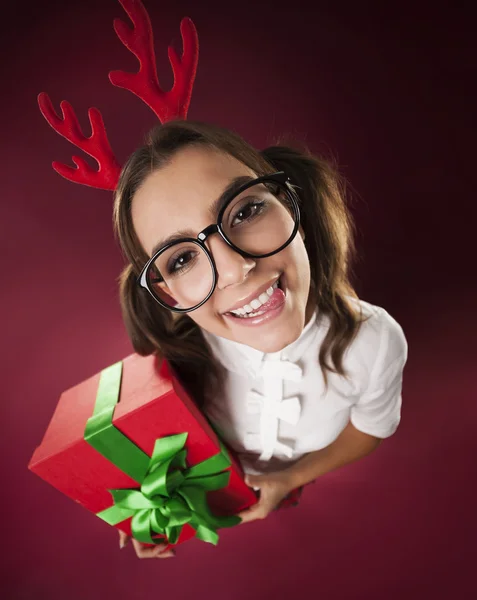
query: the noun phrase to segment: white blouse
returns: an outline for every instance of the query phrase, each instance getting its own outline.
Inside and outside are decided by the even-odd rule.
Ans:
[[[364,315],[372,317],[362,324],[359,332],[343,356],[343,366],[350,376],[349,380],[328,371],[328,390],[327,392],[318,359],[319,350],[330,324],[329,318],[316,312],[297,340],[279,352],[267,354],[245,345],[202,331],[214,355],[228,369],[224,394],[208,399],[203,410],[217,428],[223,438],[236,452],[245,472],[255,474],[279,470],[291,465],[305,454],[326,447],[335,440],[350,420],[357,429],[379,438],[389,437],[395,432],[400,422],[403,369],[407,360],[408,346],[402,328],[386,310],[361,300],[351,299],[361,305]]]

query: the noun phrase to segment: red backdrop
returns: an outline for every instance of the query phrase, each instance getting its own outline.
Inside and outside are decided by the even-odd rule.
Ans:
[[[179,44],[180,17],[193,17],[201,44],[198,73],[189,116],[231,127],[261,148],[284,132],[305,140],[315,150],[332,151],[352,185],[360,260],[355,269],[357,290],[364,299],[385,307],[402,325],[409,341],[409,361],[405,371],[403,417],[399,431],[368,458],[325,476],[307,490],[299,507],[223,533],[217,549],[193,540],[173,560],[139,561],[130,547],[119,552],[116,532],[27,471],[26,466],[49,421],[60,393],[132,351],[120,318],[116,282],[122,263],[111,229],[112,194],[75,185],[53,173],[51,160],[69,161],[73,147],[51,130],[35,105],[38,92],[47,90],[57,107],[61,98],[71,101],[85,125],[89,105],[101,108],[113,147],[122,162],[155,122],[155,115],[133,95],[108,83],[109,69],[136,69],[136,62],[113,34],[112,19],[125,13],[114,0],[57,3],[47,0],[30,7],[20,3],[2,8],[2,192],[1,240],[3,373],[0,445],[3,471],[3,592],[4,598],[94,600],[104,597],[145,599],[151,596],[218,599],[316,597],[328,600],[347,598],[373,600],[472,598],[477,591],[473,576],[476,526],[476,406],[475,353],[476,316],[474,160],[476,123],[471,85],[476,69],[470,14],[421,1],[380,3],[296,2],[287,7],[273,2],[212,3],[177,0],[173,5],[145,0],[153,22],[161,81],[171,83],[165,47],[172,40]]]

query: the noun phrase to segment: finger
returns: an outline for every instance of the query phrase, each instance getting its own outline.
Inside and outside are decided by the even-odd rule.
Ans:
[[[132,537],[132,542],[135,549],[136,553],[139,558],[162,558],[171,557],[175,556],[175,552],[172,549],[166,550],[168,544],[159,544],[153,547],[148,547]]]
[[[119,539],[120,537],[119,543],[120,549],[124,548],[127,544],[131,537],[132,536],[129,536],[124,532],[120,530],[119,531]]]
[[[247,511],[243,512],[238,514],[238,515],[241,519],[241,524],[249,522],[255,520],[256,517],[255,517],[251,511]]]
[[[261,481],[260,477],[256,476],[247,475],[244,480],[247,485],[256,491],[260,490],[260,485]]]
[[[169,550],[161,552],[157,554],[156,558],[164,558],[175,557],[176,555],[175,551],[171,549],[169,549]]]
[[[264,519],[268,514],[264,508],[258,505],[257,506],[237,514],[242,519],[242,523],[244,523],[260,519]]]

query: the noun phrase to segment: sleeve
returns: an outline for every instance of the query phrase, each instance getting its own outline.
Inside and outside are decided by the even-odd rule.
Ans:
[[[368,387],[356,403],[351,408],[350,419],[352,424],[360,431],[379,438],[387,438],[394,434],[398,427],[401,417],[403,371],[408,355],[408,346],[402,327],[383,309],[379,346],[376,359],[370,374]]]

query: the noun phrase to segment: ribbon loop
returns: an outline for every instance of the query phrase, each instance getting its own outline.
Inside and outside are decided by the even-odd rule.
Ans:
[[[84,439],[111,462],[130,475],[141,485],[139,489],[112,489],[113,506],[96,514],[112,526],[132,517],[131,525],[133,536],[141,542],[151,544],[163,543],[165,538],[171,544],[175,544],[178,540],[184,525],[188,524],[195,529],[197,539],[216,545],[218,540],[217,528],[234,526],[242,521],[238,516],[222,517],[213,515],[207,503],[207,492],[224,488],[229,484],[231,459],[224,445],[220,441],[220,451],[215,455],[191,467],[187,467],[185,446],[188,436],[187,432],[156,439],[151,458],[144,453],[112,424],[114,408],[119,396],[122,362],[102,371],[93,417],[88,420]]]

